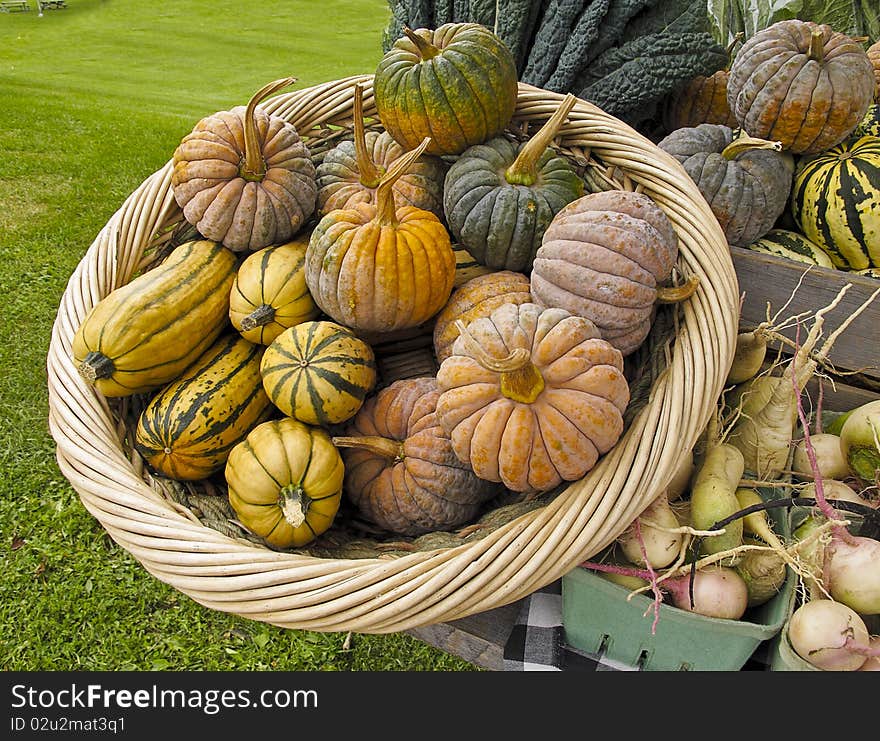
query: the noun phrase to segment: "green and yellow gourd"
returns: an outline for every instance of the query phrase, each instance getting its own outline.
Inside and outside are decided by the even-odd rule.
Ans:
[[[284,331],[267,347],[261,363],[262,383],[271,401],[286,415],[312,425],[325,426],[346,421],[360,409],[366,396],[376,384],[377,376],[375,357],[370,345],[359,338],[348,328],[330,321],[317,320],[299,324]]]
[[[231,449],[247,435],[253,427],[270,418],[276,412],[261,384],[260,364],[265,348],[230,332],[220,337],[180,378],[163,388],[150,402],[139,418],[136,430],[135,447],[152,469],[164,476],[177,480],[197,480],[209,477],[224,466]]]
[[[828,254],[817,245],[800,233],[784,229],[772,229],[762,237],[746,247],[752,251],[775,255],[795,261],[827,268],[834,268],[833,262]]]
[[[206,240],[194,240],[178,246],[157,266],[111,292],[88,312],[72,341],[72,355],[79,374],[106,397],[121,397],[153,391],[174,380],[210,346],[228,324],[229,294],[236,272],[237,256],[217,242]]]
[[[800,229],[807,237],[828,253],[836,268],[847,270],[856,270],[880,266],[880,138],[867,136],[844,142],[822,153],[802,159],[797,165],[791,197],[792,216]]]
[[[444,211],[450,232],[478,262],[490,268],[499,270],[528,271],[546,229],[557,212],[584,193],[584,185],[567,159],[549,147],[577,99],[570,93],[536,134],[524,144],[518,144],[503,136],[468,148],[451,166],[446,176],[443,195]]]
[[[853,137],[856,138],[863,136],[869,136],[880,137],[880,103],[874,103],[869,107],[868,111],[853,133]]]

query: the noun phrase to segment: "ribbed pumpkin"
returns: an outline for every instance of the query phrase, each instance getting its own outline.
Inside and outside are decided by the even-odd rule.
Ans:
[[[876,40],[867,50],[867,55],[872,65],[875,81],[875,100],[880,102],[880,40]]]
[[[376,366],[374,354],[370,346],[348,329],[333,322],[317,320],[301,323],[284,331],[266,348],[261,365],[262,384],[271,401],[286,415],[310,424],[324,426],[345,421],[354,415],[362,405],[366,396],[376,383]]]
[[[665,129],[668,133],[681,128],[694,127],[704,123],[725,125],[735,129],[738,125],[727,100],[727,87],[730,71],[730,62],[728,65],[708,76],[697,76],[665,98],[662,109],[662,121]],[[741,41],[744,34],[740,32],[727,47],[728,58],[732,61],[734,47]]]
[[[385,174],[377,189],[376,205],[360,203],[351,208],[332,211],[322,218],[312,233],[306,255],[306,283],[318,306],[333,320],[358,331],[385,332],[417,326],[434,316],[448,300],[452,289],[456,265],[449,234],[441,221],[431,212],[409,206],[395,208],[392,188],[394,183],[422,153],[429,140],[425,139],[421,145],[397,160]]]
[[[535,135],[522,145],[503,137],[496,137],[484,143],[469,147],[451,166],[446,176],[443,195],[444,211],[450,231],[455,239],[466,247],[476,260],[490,268],[502,270],[528,271],[546,228],[556,213],[568,203],[584,194],[584,185],[567,159],[549,147],[576,101],[570,93]]]
[[[333,523],[341,503],[344,468],[341,456],[325,430],[287,417],[258,424],[230,453],[225,468],[225,477],[228,487],[228,499],[241,524],[275,548],[296,548],[306,545],[328,530]]]
[[[867,136],[848,141],[820,154],[800,160],[796,169],[791,197],[792,216],[804,234],[828,253],[837,268],[857,270],[869,267],[880,267],[880,138]]]
[[[612,190],[586,195],[570,204],[557,214],[544,236],[530,276],[530,288],[534,302],[543,308],[556,307],[587,318],[597,326],[603,338],[625,355],[631,354],[644,340],[650,330],[656,304],[661,293],[657,286],[669,279],[678,254],[677,234],[667,216],[648,196],[630,191]]]
[[[580,479],[615,445],[623,431],[623,414],[629,402],[629,389],[623,374],[623,355],[600,337],[593,322],[560,309],[544,309],[530,303],[518,305],[505,304],[486,316],[462,325],[451,356],[444,360],[436,376],[441,393],[436,408],[440,424],[450,437],[455,454],[481,478],[502,483],[511,490],[531,495],[551,489],[563,481]]]
[[[784,229],[772,229],[759,239],[747,247],[752,251],[775,255],[795,261],[827,268],[834,268],[833,262],[827,253],[805,236],[797,232]]]
[[[345,467],[344,494],[357,508],[361,516],[373,524],[397,534],[413,536],[436,530],[446,530],[473,520],[481,505],[500,491],[498,485],[481,479],[454,454],[449,437],[437,421],[436,406],[440,393],[434,377],[422,377],[396,381],[369,399],[344,431],[344,435],[331,438],[340,449]]]
[[[153,391],[175,379],[210,346],[228,324],[229,292],[235,277],[237,259],[234,253],[214,241],[194,240],[177,246],[160,264],[110,292],[88,312],[73,338],[72,355],[80,375],[106,397],[119,397]]]
[[[173,154],[172,191],[188,222],[196,226],[202,236],[222,243],[234,252],[253,251],[289,240],[315,211],[317,189],[314,166],[309,151],[293,125],[281,117],[269,114],[256,107],[265,97],[294,82],[296,78],[285,78],[268,84],[256,92],[247,105],[215,113],[200,120],[191,132],[184,137]]]
[[[697,185],[723,230],[729,244],[745,247],[768,232],[785,209],[791,188],[794,166],[793,158],[787,153],[781,151],[781,143],[745,136],[736,136],[731,128],[723,125],[701,124],[695,127],[679,129],[670,133],[658,143],[658,147],[677,159]]]
[[[374,98],[381,124],[405,149],[412,150],[427,136],[432,139],[428,154],[460,154],[468,147],[485,141],[501,133],[512,118],[518,94],[517,69],[512,53],[499,37],[482,25],[474,23],[446,23],[433,30],[424,28],[414,30],[404,27],[404,33],[382,57],[374,74]]]
[[[166,386],[154,397],[140,416],[136,427],[135,448],[154,470],[167,477],[178,480],[196,480],[208,477],[223,467],[233,446],[242,440],[253,427],[271,417],[274,410],[261,385],[260,364],[265,347],[250,342],[236,334],[230,332],[217,340],[180,378]]]
[[[865,114],[874,97],[875,81],[871,63],[862,45],[850,37],[834,30],[828,25],[793,19],[777,22],[757,32],[743,44],[731,65],[728,87],[728,102],[738,123],[750,136],[781,142],[784,149],[796,154],[821,153],[841,142],[850,135]]]
[[[528,277],[522,273],[511,271],[494,271],[486,275],[475,277],[455,290],[446,305],[436,317],[433,333],[433,345],[436,358],[440,363],[451,354],[453,344],[459,333],[456,322],[460,320],[467,324],[478,317],[490,315],[492,311],[505,303],[521,304],[532,301]]]
[[[310,233],[306,232],[289,242],[264,248],[248,255],[239,266],[230,294],[229,318],[233,326],[246,340],[263,345],[268,345],[285,329],[316,318],[320,312],[305,283],[305,256]]]
[[[342,141],[327,153],[316,169],[318,192],[318,211],[322,216],[336,209],[352,208],[356,203],[375,204],[377,188],[382,176],[394,162],[405,153],[404,148],[386,131],[365,132],[363,113],[363,86],[358,84],[355,88],[353,104],[354,139]],[[443,219],[443,184],[448,167],[441,158],[422,154],[392,186],[396,207],[407,205],[430,211]]]

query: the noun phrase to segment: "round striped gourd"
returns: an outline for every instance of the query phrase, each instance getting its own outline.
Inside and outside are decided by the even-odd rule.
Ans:
[[[304,233],[289,242],[264,248],[248,255],[239,266],[230,294],[229,317],[234,328],[247,340],[267,346],[284,330],[299,323],[317,318],[320,312],[305,283],[305,256],[310,233]]]
[[[414,536],[437,530],[447,530],[471,521],[476,515],[481,505],[498,493],[499,486],[480,478],[454,454],[450,439],[437,420],[436,405],[440,394],[435,377],[420,377],[395,381],[369,399],[340,436],[331,439],[340,448],[345,468],[344,494],[356,507],[364,519],[396,534]]]
[[[869,136],[880,137],[880,103],[874,103],[868,110],[865,116],[859,124],[854,132],[853,137],[858,138],[862,136]]]
[[[431,212],[409,206],[396,208],[391,190],[394,183],[423,152],[429,140],[425,139],[417,148],[397,160],[382,178],[377,190],[376,205],[359,203],[351,209],[338,209],[323,216],[312,233],[306,255],[306,283],[318,306],[334,321],[360,332],[389,332],[418,326],[433,317],[447,301],[452,290],[456,266],[449,234],[442,222]]]
[[[880,137],[861,137],[841,144],[823,153],[801,160],[796,169],[791,199],[792,215],[800,230],[810,239],[828,253],[837,269],[857,270],[869,267],[880,267]]]
[[[106,397],[119,397],[153,391],[175,379],[210,346],[228,324],[229,294],[235,275],[237,259],[235,254],[215,241],[195,240],[177,246],[160,264],[110,292],[87,313],[72,341],[73,360],[81,376]]]
[[[239,106],[204,117],[180,142],[173,154],[172,191],[188,222],[194,225],[204,237],[221,242],[232,251],[254,251],[270,245],[288,241],[305,223],[315,210],[317,189],[314,166],[309,151],[294,126],[283,118],[269,114],[257,107],[265,97],[294,82],[296,78],[285,78],[268,84],[255,93],[246,106]]]
[[[455,277],[453,283],[453,288],[457,288],[466,282],[477,276],[494,272],[492,269],[480,264],[467,250],[463,245],[454,242],[452,246],[455,259]]]
[[[377,377],[375,358],[371,347],[347,328],[330,321],[316,320],[299,324],[284,331],[266,348],[261,365],[262,384],[273,404],[285,414],[309,424],[324,426],[348,420],[360,409],[368,392],[374,387]]]
[[[584,194],[584,184],[567,159],[556,152],[549,146],[576,101],[576,97],[570,94],[565,97],[556,111],[533,137],[520,145],[504,137],[496,137],[465,150],[451,166],[446,176],[443,194],[444,211],[450,232],[479,262],[491,268],[501,270],[529,271],[545,230],[556,213],[564,206]]]
[[[395,161],[405,153],[404,148],[386,131],[365,131],[363,115],[363,85],[355,85],[353,116],[354,126],[353,139],[343,141],[327,152],[316,169],[319,215],[325,215],[335,209],[351,208],[357,203],[375,204],[377,188],[382,176]],[[392,186],[396,207],[407,205],[430,211],[443,219],[443,184],[447,169],[446,163],[439,157],[422,154]]]
[[[432,139],[428,154],[460,154],[468,147],[485,141],[501,133],[512,118],[518,94],[518,74],[512,53],[499,37],[483,25],[473,23],[446,23],[433,30],[424,28],[414,30],[404,27],[404,33],[381,58],[374,75],[374,98],[378,114],[384,128],[407,150],[414,149],[426,136]]]
[[[614,190],[589,194],[571,203],[559,212],[545,233],[530,275],[530,288],[534,302],[543,308],[560,308],[588,319],[597,326],[603,338],[625,355],[629,355],[642,344],[650,329],[658,296],[658,286],[669,278],[678,254],[677,234],[667,216],[649,197],[632,191]]]
[[[845,140],[864,116],[874,97],[875,83],[872,65],[863,46],[856,40],[823,24],[794,19],[777,22],[757,32],[743,44],[732,63],[728,85],[728,102],[739,124],[750,136],[783,143],[783,148],[795,154],[812,154],[822,152]]]
[[[140,416],[136,428],[135,447],[154,471],[175,480],[196,480],[208,477],[223,467],[233,446],[242,440],[253,427],[269,418],[275,412],[261,384],[260,364],[265,347],[250,342],[236,334],[230,332],[216,341],[180,378],[166,386],[154,397]]]
[[[489,315],[459,326],[460,332],[450,355],[441,365],[436,378],[441,393],[436,406],[438,420],[450,438],[455,455],[483,479],[503,483],[510,491],[526,493],[527,498],[567,481],[582,478],[617,441],[623,430],[623,413],[629,402],[629,389],[623,373],[623,356],[601,337],[593,322],[560,309],[543,309],[528,302],[520,305],[504,304]]]
[[[795,261],[827,268],[834,268],[834,264],[828,254],[817,245],[800,233],[784,229],[772,229],[762,237],[748,246],[750,250],[779,256]]]
[[[481,316],[488,316],[495,309],[505,303],[521,304],[532,301],[528,277],[522,273],[511,271],[495,271],[491,273],[473,278],[454,291],[446,305],[436,317],[433,333],[434,355],[441,364],[451,353],[453,344],[459,333],[456,322],[462,321],[466,324]]]
[[[270,420],[257,425],[229,454],[224,473],[228,488],[228,500],[241,524],[275,548],[297,548],[306,545],[328,530],[333,523],[341,503],[344,467],[339,451],[332,443],[326,431],[287,417],[277,420]]]
[[[701,124],[695,127],[679,129],[670,133],[657,144],[659,148],[669,153],[678,160],[697,185],[723,230],[729,244],[745,247],[769,231],[785,209],[790,191],[794,169],[793,157],[782,150],[780,143],[746,136],[735,136],[735,131],[726,125]]]

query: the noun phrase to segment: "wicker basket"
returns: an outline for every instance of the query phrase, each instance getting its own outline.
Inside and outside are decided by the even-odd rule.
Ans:
[[[723,232],[694,184],[675,161],[634,130],[587,102],[578,101],[557,138],[561,150],[580,166],[621,187],[643,191],[665,209],[680,237],[679,275],[699,277],[698,292],[676,310],[671,337],[664,343],[647,343],[664,362],[652,365],[641,404],[632,406],[622,438],[586,477],[528,505],[506,503],[472,526],[407,543],[371,543],[361,549],[330,540],[317,549],[281,552],[268,549],[226,519],[225,527],[209,522],[225,499],[215,489],[193,497],[151,476],[131,446],[131,400],[105,399],[79,377],[70,358],[71,339],[88,310],[111,291],[151,265],[185,222],[171,192],[171,162],[143,181],[105,225],[70,278],[59,307],[48,354],[49,426],[57,445],[57,463],[88,510],[117,542],[154,575],[206,607],[292,629],[388,633],[455,619],[513,602],[548,584],[611,543],[662,488],[699,435],[715,407],[733,354],[739,311],[737,279]],[[351,130],[354,83],[364,84],[364,115],[375,117],[371,75],[359,75],[269,98],[261,107],[292,122],[317,158]],[[510,135],[529,136],[554,112],[563,96],[522,84]]]

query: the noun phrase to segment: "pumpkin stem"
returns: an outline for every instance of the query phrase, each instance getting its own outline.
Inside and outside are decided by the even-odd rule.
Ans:
[[[732,56],[733,50],[737,44],[743,41],[745,33],[742,31],[736,33],[726,48],[726,53],[729,58],[733,57]]]
[[[516,348],[504,358],[493,357],[482,347],[470,333],[462,320],[456,320],[455,325],[469,352],[482,367],[501,374],[501,392],[506,397],[519,402],[528,403],[534,402],[546,386],[543,377],[530,359],[531,353],[526,348]]]
[[[262,152],[262,148],[254,115],[256,107],[262,100],[274,92],[295,82],[297,78],[289,77],[268,83],[254,94],[247,105],[244,116],[244,156],[239,168],[240,176],[249,181],[260,181],[264,178],[267,168]]]
[[[421,56],[423,60],[428,60],[440,54],[441,50],[436,46],[425,39],[407,26],[404,26],[402,30],[405,35],[411,40],[416,47],[417,52]]]
[[[297,528],[303,525],[306,520],[306,516],[312,500],[306,495],[301,485],[297,484],[289,484],[281,489],[279,493],[279,504],[285,519],[292,527]]]
[[[357,448],[367,450],[377,455],[399,461],[403,460],[405,455],[403,442],[380,436],[365,435],[365,436],[350,437],[346,436],[332,437],[331,440],[336,447]]]
[[[722,150],[721,155],[727,160],[733,160],[744,152],[754,150],[765,150],[782,151],[782,143],[779,141],[771,141],[743,135],[735,139]]]
[[[356,159],[360,182],[365,188],[375,188],[381,180],[381,173],[367,151],[363,118],[363,88],[362,84],[356,84],[355,89],[353,113],[354,125],[354,143],[356,155]]]
[[[376,206],[377,212],[374,220],[383,225],[397,225],[395,201],[393,191],[393,185],[410,167],[413,163],[425,150],[432,141],[430,137],[425,137],[419,146],[397,158],[381,178],[376,190]]]
[[[576,102],[578,98],[569,92],[565,97],[555,112],[545,123],[534,136],[521,147],[515,161],[506,169],[505,178],[509,184],[531,186],[538,178],[537,163],[557,133]]]
[[[824,47],[823,32],[821,28],[812,29],[809,49],[807,55],[808,60],[814,60],[820,63],[824,61]]]
[[[110,377],[115,372],[115,366],[112,359],[100,352],[94,351],[90,351],[86,356],[77,369],[81,377],[89,383],[94,384],[97,380]]]
[[[273,320],[276,312],[274,307],[268,304],[262,304],[241,320],[241,331],[249,331],[263,325],[267,324]]]
[[[660,287],[657,288],[657,303],[668,304],[675,303],[679,303],[691,297],[695,292],[700,282],[698,276],[692,274],[686,283],[680,286]]]

